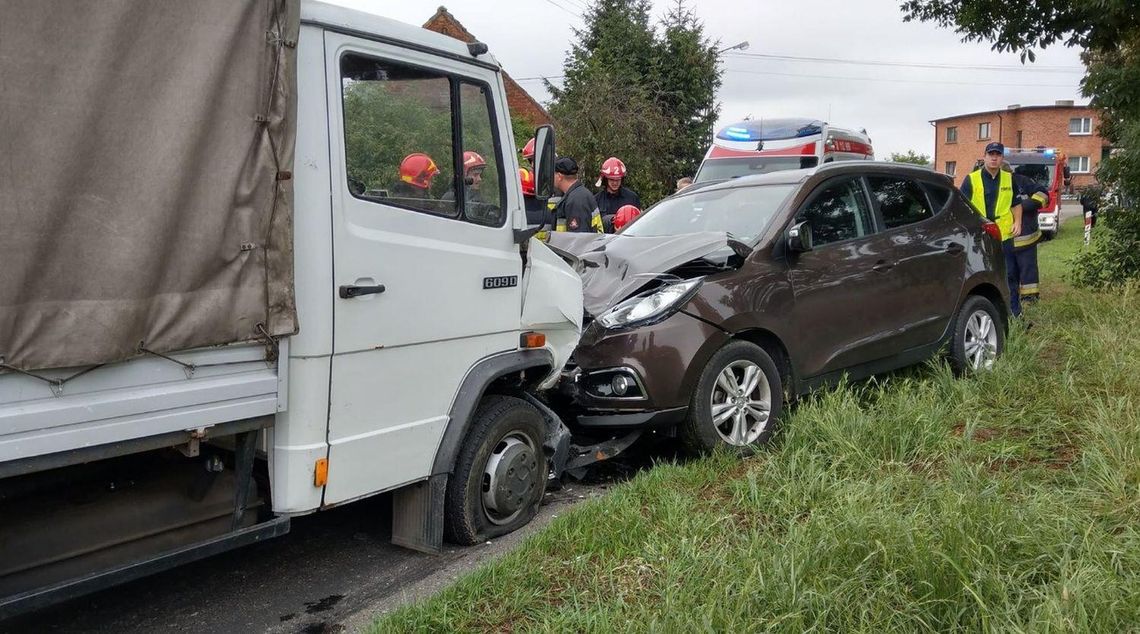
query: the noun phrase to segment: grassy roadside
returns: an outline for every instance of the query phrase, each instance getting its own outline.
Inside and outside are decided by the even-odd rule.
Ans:
[[[1102,296],[1068,288],[1062,281],[1063,259],[1080,248],[1080,219],[1066,224],[1061,237],[1040,248],[1044,301],[1027,312],[1035,327],[1013,332],[1005,358],[991,374],[957,381],[943,364],[931,364],[854,387],[823,392],[796,407],[773,447],[746,461],[715,457],[682,465],[664,464],[559,518],[503,559],[477,570],[432,599],[401,610],[374,624],[374,631],[757,631],[1007,630],[1119,631],[1140,629],[1140,331],[1133,323],[1140,315],[1137,290]]]

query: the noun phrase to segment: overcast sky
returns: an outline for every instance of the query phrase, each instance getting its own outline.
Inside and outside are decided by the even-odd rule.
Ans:
[[[963,44],[952,31],[921,23],[903,23],[897,0],[761,0],[750,4],[727,0],[693,0],[689,3],[704,22],[706,33],[727,47],[746,40],[751,44],[742,56],[734,52],[725,56],[723,84],[720,91],[721,125],[751,117],[806,116],[869,131],[878,158],[909,149],[933,155],[934,135],[929,120],[946,116],[1014,105],[1041,105],[1068,98],[1084,104],[1078,91],[1082,70],[1078,50],[1056,46],[1038,53],[1036,64],[1021,65],[1017,55],[991,52],[988,44]],[[549,97],[539,81],[525,78],[562,75],[562,64],[587,0],[518,0],[509,3],[484,0],[448,0],[444,6],[473,34],[488,45],[507,71],[544,104]],[[420,26],[434,13],[437,4],[362,0],[329,0],[336,3]],[[839,59],[870,64],[773,59],[756,55]],[[654,15],[662,16],[671,2],[654,1]],[[1000,70],[981,69],[977,66],[1001,66]]]

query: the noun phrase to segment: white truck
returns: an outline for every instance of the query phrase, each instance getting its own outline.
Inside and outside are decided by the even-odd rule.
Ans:
[[[0,63],[10,80],[0,98],[0,138],[6,138],[7,167],[0,171],[0,570],[0,618],[286,532],[291,518],[392,491],[394,543],[436,552],[445,538],[469,544],[516,529],[534,517],[549,475],[574,462],[565,425],[533,394],[552,385],[579,339],[583,312],[581,278],[527,229],[501,70],[487,49],[375,16],[306,0],[215,0],[169,4],[120,0],[84,5],[57,0],[17,4],[0,25]],[[549,197],[554,155],[552,129],[536,132],[538,192]]]

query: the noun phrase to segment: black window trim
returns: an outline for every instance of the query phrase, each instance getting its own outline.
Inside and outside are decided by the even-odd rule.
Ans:
[[[494,224],[479,222],[467,217],[465,175],[456,177],[462,186],[459,190],[461,202],[461,217],[465,221],[479,226],[501,228],[510,217],[507,196],[506,184],[509,177],[501,157],[506,156],[502,150],[499,123],[490,84],[463,76],[453,76],[454,85],[452,93],[456,106],[453,110],[453,129],[459,131],[458,141],[460,149],[456,158],[460,168],[456,175],[462,174],[463,155],[465,151],[462,147],[462,96],[459,87],[464,84],[482,89],[488,114],[491,129],[494,160],[500,171],[498,179],[500,217],[498,222]]]
[[[461,101],[458,86],[462,83],[484,88],[492,131],[495,159],[501,170],[506,170],[499,157],[503,156],[496,112],[489,83],[471,77],[411,62],[394,59],[347,45],[340,51],[336,65],[337,78],[340,85],[340,99],[342,150],[340,158],[344,169],[344,179],[340,186],[354,198],[370,203],[485,227],[500,228],[507,222],[509,216],[505,190],[507,176],[504,172],[499,179],[501,216],[497,225],[473,221],[466,216],[465,183],[463,174],[462,123]],[[347,54],[436,75],[440,78],[448,80],[452,135],[453,180],[452,185],[456,194],[456,206],[454,214],[441,211],[412,207],[397,203],[390,199],[377,199],[355,195],[348,187],[347,142],[347,120],[344,98],[342,64]]]
[[[880,173],[873,173],[864,175],[866,191],[871,200],[876,221],[881,228],[880,232],[885,235],[890,235],[897,231],[922,225],[935,219],[949,206],[949,201],[942,209],[936,210],[925,185],[927,181],[904,174]],[[923,197],[932,215],[919,221],[909,223],[895,227],[887,227],[886,222],[877,199],[871,194],[870,177],[879,177],[903,179],[916,184],[923,193]]]
[[[813,203],[822,194],[824,190],[838,183],[849,181],[858,181],[865,202],[871,212],[871,231],[865,235],[828,243],[814,247],[812,251],[829,248],[835,245],[843,245],[854,241],[866,239],[879,235],[882,231],[882,225],[876,214],[874,203],[870,195],[868,185],[863,174],[840,174],[822,181],[807,198],[794,209],[785,228],[784,233],[796,224],[799,213],[805,208]]]

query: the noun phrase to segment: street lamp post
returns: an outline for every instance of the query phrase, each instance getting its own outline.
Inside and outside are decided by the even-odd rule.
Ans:
[[[726,48],[717,51],[718,54],[723,53],[728,51],[737,50],[743,51],[749,48],[749,41],[742,41],[742,42]]]

